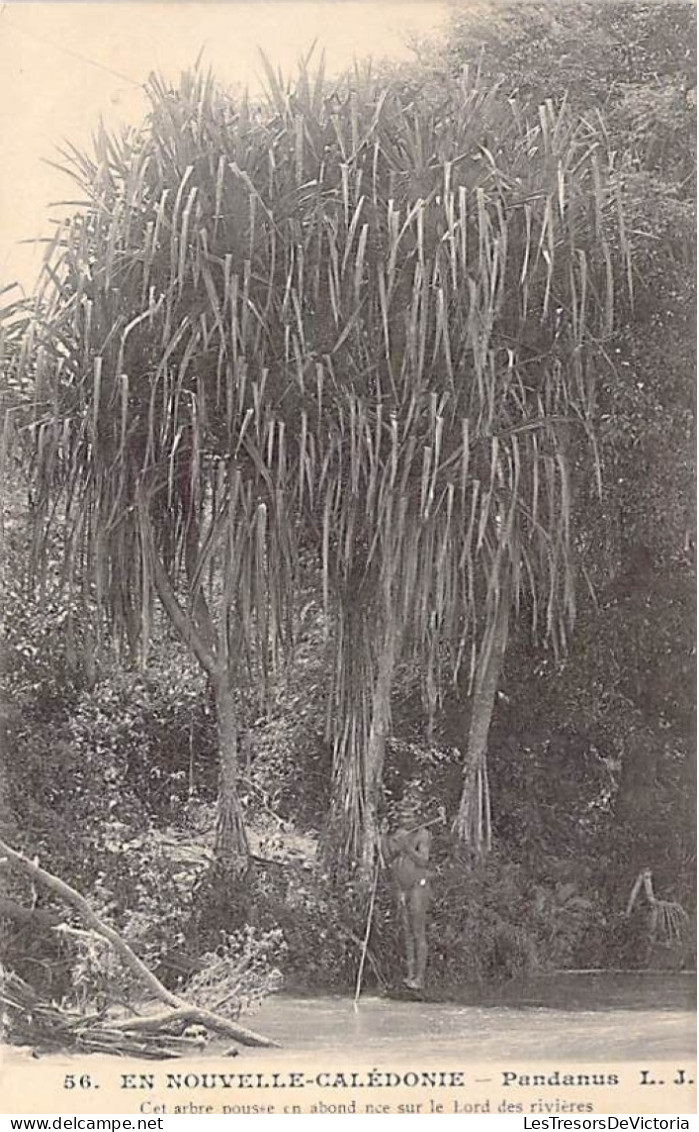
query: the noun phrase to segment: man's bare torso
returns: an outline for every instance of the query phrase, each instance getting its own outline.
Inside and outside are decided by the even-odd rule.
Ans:
[[[388,848],[392,875],[399,892],[407,893],[416,885],[425,886],[430,876],[429,857],[432,836],[426,828],[422,827],[416,830],[408,831],[400,828],[388,839]]]

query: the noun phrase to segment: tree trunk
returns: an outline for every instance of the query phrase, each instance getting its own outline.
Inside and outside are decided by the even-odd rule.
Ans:
[[[221,674],[213,683],[217,717],[220,762],[215,847],[214,853],[217,864],[239,876],[246,871],[249,861],[249,848],[238,791],[238,732],[235,699],[226,674]]]
[[[248,867],[249,851],[237,788],[238,768],[238,732],[235,700],[231,687],[227,664],[219,659],[225,641],[217,637],[216,630],[203,595],[199,593],[196,602],[198,614],[196,619],[180,606],[170,580],[151,540],[150,547],[155,585],[164,610],[185,643],[209,677],[213,689],[216,708],[219,746],[219,783],[215,849],[216,862],[225,869],[241,875]],[[189,568],[194,571],[194,565],[190,562]]]
[[[397,648],[397,632],[394,626],[388,624],[385,631],[378,659],[372,702],[372,715],[364,766],[364,799],[362,833],[362,849],[360,867],[361,875],[369,883],[373,872],[375,850],[378,843],[378,809],[384,764],[386,739],[390,731],[391,711],[391,697]]]
[[[510,608],[507,593],[502,593],[496,614],[488,654],[477,672],[473,697],[467,749],[464,762],[463,786],[454,828],[457,837],[480,853],[489,850],[491,839],[491,820],[487,770],[487,741],[508,637]]]

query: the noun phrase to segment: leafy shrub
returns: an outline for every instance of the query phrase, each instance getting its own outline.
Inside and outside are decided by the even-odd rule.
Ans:
[[[356,884],[350,883],[339,888],[318,868],[288,863],[283,869],[262,873],[255,881],[255,921],[264,929],[280,927],[286,946],[283,963],[283,971],[286,984],[301,989],[347,990],[354,985],[367,912],[368,894]]]
[[[457,862],[447,869],[436,886],[432,928],[434,958],[431,964],[431,975],[437,982],[458,985],[525,976],[536,971],[568,966],[575,960],[582,939],[590,924],[598,921],[600,913],[594,902],[573,884],[534,884],[523,868],[494,854],[487,861],[468,868]]]
[[[286,948],[281,931],[277,929],[261,932],[249,926],[242,931],[224,934],[216,950],[200,957],[200,970],[190,978],[183,993],[187,1000],[235,1020],[241,1013],[249,1014],[259,1007],[264,998],[280,989],[284,980],[278,965]]]

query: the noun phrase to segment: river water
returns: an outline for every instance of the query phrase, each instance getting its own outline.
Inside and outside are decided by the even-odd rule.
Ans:
[[[695,975],[606,974],[593,976],[548,976],[498,989],[473,988],[460,994],[461,1001],[411,1001],[363,994],[356,1009],[350,996],[306,996],[279,994],[266,999],[259,1011],[240,1020],[246,1025],[280,1044],[279,1056],[304,1059],[309,1054],[347,1054],[382,1060],[410,1053],[414,1049],[428,1050],[432,1057],[469,1063],[511,1060],[621,1062],[650,1061],[694,1064],[696,1057]],[[1,1050],[0,1070],[32,1064],[30,1048]],[[71,1071],[71,1063],[85,1057],[68,1051],[41,1058],[42,1066]],[[220,1038],[200,1053],[187,1054],[188,1061],[221,1055],[232,1043]],[[245,1059],[269,1058],[270,1050],[246,1048]],[[89,1064],[119,1063],[119,1059],[93,1055]]]
[[[249,1024],[290,1051],[372,1051],[387,1053],[418,1043],[435,1054],[456,1055],[477,1061],[523,1057],[632,1061],[647,1058],[694,1060],[696,1055],[695,975],[606,974],[587,976],[552,976],[490,992],[473,991],[464,1003],[405,1001],[363,994],[356,1010],[351,997],[303,997],[278,995],[266,1000]]]

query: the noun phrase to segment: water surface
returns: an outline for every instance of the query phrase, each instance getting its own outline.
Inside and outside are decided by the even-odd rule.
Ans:
[[[362,995],[356,1011],[351,997],[335,996],[304,997],[277,995],[267,1000],[249,1024],[290,1051],[394,1051],[427,1044],[434,1054],[455,1055],[481,1061],[506,1057],[589,1059],[599,1061],[696,1059],[695,977],[691,975],[606,975],[550,977],[494,990],[469,990],[460,1002],[403,1001],[373,994]]]

